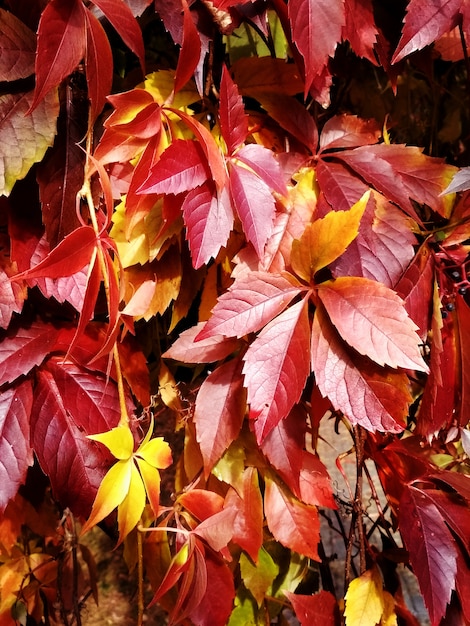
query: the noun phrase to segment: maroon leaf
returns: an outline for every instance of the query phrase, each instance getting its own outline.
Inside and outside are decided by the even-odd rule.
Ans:
[[[10,499],[14,497],[26,477],[27,467],[33,464],[33,454],[30,446],[29,423],[33,398],[31,381],[26,380],[16,386],[3,390],[0,396],[0,514],[3,514]]]
[[[39,322],[35,322],[30,326],[26,328],[11,328],[7,333],[0,344],[0,386],[13,381],[23,375],[27,375],[32,368],[40,364],[53,349],[58,336],[58,330],[52,325]]]
[[[77,515],[85,517],[89,514],[96,492],[111,458],[105,447],[87,439],[86,435],[107,431],[116,426],[120,418],[119,401],[117,387],[113,382],[92,372],[88,372],[70,363],[51,360],[38,374],[38,382],[33,407],[31,425],[31,438],[33,447],[43,470],[50,478],[55,497]]]
[[[262,258],[265,244],[272,231],[275,208],[275,203],[270,189],[262,179],[252,172],[231,162],[230,173],[230,189],[233,202],[243,227],[247,240],[252,243],[259,258]]]
[[[50,90],[57,85],[67,76],[72,73],[83,57],[85,49],[85,9],[81,0],[51,0],[47,5],[42,14],[38,29],[38,38],[35,69],[36,73],[36,84],[33,102],[30,107],[30,111],[34,109]]]
[[[346,22],[344,27],[342,36],[349,41],[354,52],[359,56],[367,59],[376,66],[377,61],[374,50],[378,34],[374,19],[373,5],[371,0],[345,0],[345,10]]]
[[[457,20],[461,4],[461,0],[444,0],[423,5],[419,0],[410,0],[407,7],[407,13],[402,36],[392,59],[392,63],[396,63],[412,53],[423,48],[432,43],[445,33],[453,29],[457,24]]]
[[[167,193],[176,194],[193,189],[202,184],[211,177],[206,158],[199,142],[191,140],[176,140],[166,149],[159,160],[152,168],[147,179],[138,189],[138,193]]]
[[[248,119],[244,109],[243,101],[225,65],[223,66],[222,77],[220,88],[220,93],[219,116],[222,135],[226,143],[229,156],[244,143],[248,132]]]
[[[168,350],[162,354],[163,358],[170,358],[187,363],[210,363],[221,360],[231,354],[237,347],[239,343],[237,339],[227,338],[220,334],[213,334],[201,340],[197,339],[203,332],[206,323],[202,322],[197,325],[183,332]]]
[[[206,476],[208,476],[212,468],[239,434],[246,411],[246,402],[241,373],[242,365],[240,359],[232,359],[218,367],[205,379],[200,388],[196,399],[194,417],[196,432],[196,438],[200,446]]]
[[[214,185],[207,182],[190,191],[186,196],[182,206],[183,216],[188,235],[188,241],[194,268],[197,269],[208,262],[212,258],[216,257],[221,247],[226,244],[232,228],[234,218],[231,203],[228,194],[223,192],[218,195]]]
[[[208,553],[206,556],[205,563],[207,570],[207,587],[205,593],[197,607],[191,611],[189,617],[195,626],[225,626],[228,622],[233,606],[233,602],[235,594],[234,582],[232,573],[227,564]]]
[[[2,51],[2,62],[0,66],[0,81],[11,81],[26,78],[34,72],[34,65],[36,42],[34,33],[19,19],[13,14],[0,8],[0,48]]]
[[[360,359],[357,354],[350,353],[321,307],[317,307],[312,330],[312,366],[316,382],[323,396],[328,397],[335,409],[342,411],[353,424],[359,424],[368,430],[378,430],[392,432],[401,432],[404,428],[411,399],[408,377],[403,373],[395,372],[387,368],[380,368],[367,359]]]
[[[439,510],[428,496],[425,491],[410,485],[405,485],[400,503],[399,525],[401,533],[410,557],[410,561],[418,580],[423,597],[433,625],[437,625],[445,614],[455,583],[457,552],[456,543],[449,530]]]
[[[302,292],[301,288],[294,285],[284,277],[264,272],[252,272],[233,283],[227,292],[221,295],[213,310],[212,315],[196,339],[200,341],[215,335],[224,335],[228,337],[242,337],[250,333],[258,331],[277,315],[282,312],[293,298]]]
[[[335,280],[323,283],[319,286],[318,294],[340,335],[361,354],[366,355],[380,365],[388,365],[393,368],[400,367],[427,372],[428,368],[421,355],[419,347],[420,340],[415,331],[416,327],[407,314],[402,301],[394,291],[377,282],[357,277],[340,277]]]
[[[352,174],[350,170],[340,163],[319,159],[316,172],[318,182],[322,193],[328,204],[325,210],[322,210],[320,202],[318,217],[323,217],[326,212],[332,209],[337,211],[341,210],[345,211],[350,209],[363,195],[369,188],[362,180]]]
[[[250,407],[249,417],[255,420],[254,427],[258,442],[261,443],[266,436],[279,422],[287,416],[295,403],[299,400],[310,370],[309,355],[310,330],[308,318],[308,298],[294,305],[282,313],[265,327],[254,342],[250,345],[244,358],[245,363],[243,369]]]

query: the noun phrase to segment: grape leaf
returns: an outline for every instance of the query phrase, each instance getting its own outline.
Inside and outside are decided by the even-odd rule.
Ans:
[[[323,396],[328,397],[335,409],[342,411],[353,424],[358,424],[371,431],[378,430],[392,432],[401,432],[404,428],[411,399],[408,377],[403,373],[394,371],[387,368],[380,368],[367,359],[362,359],[356,354],[351,354],[332,325],[323,308],[319,306],[316,311],[312,331],[312,366],[316,382]]]
[[[367,356],[380,365],[388,365],[393,368],[401,367],[427,372],[428,368],[421,355],[419,348],[420,340],[415,331],[416,326],[408,316],[402,301],[396,293],[382,284],[360,277],[339,277],[333,281],[328,281],[319,285],[318,294],[326,309],[329,316],[342,338],[360,353]]]
[[[400,512],[399,523],[402,536],[409,553],[411,563],[418,580],[421,591],[433,625],[439,624],[446,611],[446,605],[450,602],[451,593],[455,586],[455,579],[457,568],[457,550],[456,543],[449,530],[438,508],[427,495],[425,490],[416,487],[412,485],[405,485],[400,502]]]
[[[0,95],[0,195],[9,195],[16,181],[24,178],[33,164],[41,160],[48,147],[52,145],[56,131],[56,124],[59,106],[57,91],[53,90],[46,96],[45,100],[30,114],[26,115],[31,105],[33,96],[31,92]]]
[[[295,403],[299,400],[310,371],[309,355],[310,331],[308,316],[308,299],[304,299],[283,312],[265,327],[248,349],[245,355],[243,372],[250,406],[249,418],[255,420],[254,427],[258,442],[261,443],[266,436],[290,411]]]
[[[204,462],[204,470],[207,477],[212,468],[232,442],[236,439],[241,429],[246,407],[245,395],[241,373],[241,363],[239,359],[233,359],[221,365],[208,376],[201,385],[196,399],[194,417],[194,422],[196,430],[196,438],[199,444]]]
[[[264,272],[253,272],[248,275],[236,280],[226,292],[220,296],[210,318],[200,333],[196,336],[196,341],[204,340],[215,335],[224,335],[228,337],[242,337],[250,333],[258,331],[277,315],[282,312],[293,298],[302,292],[301,288],[293,284],[285,277]]]
[[[0,48],[2,51],[2,62],[0,66],[0,81],[12,81],[29,77],[34,71],[34,65],[36,42],[34,33],[19,19],[12,13],[0,8]]]
[[[20,486],[25,481],[27,469],[33,462],[33,455],[30,445],[30,435],[29,422],[33,400],[32,387],[30,380],[25,380],[17,385],[3,390],[0,396],[0,486],[0,513],[3,514],[8,503],[16,494]]]
[[[298,501],[288,494],[275,482],[270,477],[265,477],[265,492],[264,499],[265,513],[267,524],[275,539],[287,548],[319,562],[318,545],[320,537],[320,524],[316,507],[305,505]]]

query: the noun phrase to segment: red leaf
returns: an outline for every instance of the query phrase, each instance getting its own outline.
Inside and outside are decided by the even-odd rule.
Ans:
[[[202,521],[222,511],[224,507],[224,498],[216,493],[202,489],[195,488],[185,492],[178,496],[178,502],[195,517],[198,521]]]
[[[23,375],[27,375],[32,368],[41,363],[44,359],[54,348],[55,343],[58,337],[58,331],[53,325],[36,322],[26,328],[14,328],[10,329],[0,344],[0,386],[12,381]]]
[[[340,277],[333,281],[328,281],[319,285],[318,294],[326,309],[331,320],[344,340],[361,354],[365,355],[380,365],[388,365],[393,368],[400,367],[427,372],[428,368],[421,355],[419,348],[420,340],[415,331],[416,327],[407,314],[402,301],[396,293],[382,284],[361,277]]]
[[[287,196],[287,190],[283,174],[280,167],[279,163],[276,159],[272,151],[257,144],[248,144],[237,151],[235,158],[246,165],[258,175],[266,184],[271,190],[276,192],[283,196]]]
[[[97,242],[96,236],[93,228],[86,226],[82,226],[65,237],[56,248],[51,251],[44,260],[34,267],[14,276],[11,280],[27,280],[31,278],[45,277],[50,278],[58,278],[66,276],[70,276],[80,271],[83,267],[89,263]]]
[[[10,499],[14,497],[26,477],[27,467],[33,464],[33,454],[30,447],[29,422],[33,398],[31,381],[25,380],[16,386],[3,390],[0,396],[0,514],[3,514]]]
[[[200,388],[196,399],[194,417],[196,432],[196,438],[199,444],[204,462],[205,475],[208,476],[212,468],[221,457],[240,432],[246,409],[246,403],[241,372],[241,360],[233,359],[218,367],[205,379]]]
[[[420,0],[410,0],[407,7],[407,13],[403,30],[402,36],[392,59],[392,63],[396,63],[415,51],[420,50],[432,43],[445,33],[453,29],[457,24],[457,19],[459,15],[459,10],[462,4],[461,0],[441,0],[437,2],[423,4]]]
[[[182,206],[183,216],[188,235],[187,236],[194,268],[197,269],[207,263],[212,258],[216,257],[221,247],[226,245],[233,223],[234,218],[231,203],[227,193],[222,192],[218,195],[214,185],[207,182],[189,192],[186,196]]]
[[[362,180],[352,174],[350,170],[340,163],[319,159],[316,172],[318,182],[323,195],[328,204],[324,209],[321,205],[321,196],[318,205],[319,212],[317,212],[318,217],[323,217],[328,211],[332,209],[336,211],[340,210],[347,211],[358,201],[369,188]]]
[[[199,62],[201,54],[201,42],[198,31],[194,23],[190,9],[186,0],[181,0],[183,11],[183,34],[182,43],[175,75],[175,85],[174,90],[176,94],[191,78]]]
[[[162,356],[164,358],[170,358],[187,363],[210,363],[224,359],[238,347],[238,340],[225,337],[219,334],[214,334],[200,340],[195,341],[203,332],[206,322],[200,322],[199,324],[183,332],[173,344]]]
[[[377,145],[363,146],[343,152],[338,152],[335,156],[346,163],[362,177],[390,200],[396,203],[410,216],[419,221],[411,202],[410,197],[422,204],[426,204],[443,216],[447,216],[449,204],[445,202],[441,194],[456,171],[454,167],[446,164],[440,159],[427,156],[422,153],[422,149],[410,146],[398,145],[379,144]]]
[[[145,74],[145,50],[141,31],[138,23],[131,10],[123,0],[93,0],[93,3],[104,13],[106,17],[113,26],[129,49],[138,57],[143,74]]]
[[[316,507],[303,504],[289,495],[276,483],[268,477],[265,477],[265,486],[264,503],[266,520],[269,528],[275,539],[287,548],[319,562],[318,545],[320,538],[320,524]]]
[[[93,372],[88,372],[67,362],[49,361],[46,367],[38,372],[38,381],[32,414],[31,427],[32,446],[43,470],[50,478],[55,497],[77,515],[86,517],[90,512],[97,490],[111,457],[105,448],[86,438],[87,434],[107,431],[116,426],[120,419],[119,402],[117,386],[104,377],[99,377]]]
[[[264,247],[272,231],[273,222],[275,211],[275,203],[270,189],[263,180],[251,171],[241,167],[232,162],[230,169],[230,189],[233,202],[243,227],[247,240],[252,243],[259,258],[263,257]]]
[[[399,528],[409,554],[412,567],[418,579],[420,589],[429,612],[432,624],[437,625],[445,614],[455,583],[457,551],[456,544],[441,514],[426,492],[411,485],[406,485],[400,501],[399,518]]]
[[[263,542],[263,507],[257,471],[254,467],[247,467],[240,478],[241,486],[237,486],[237,490],[230,488],[226,495],[225,508],[234,508],[237,512],[234,522],[233,535],[232,540],[248,553],[252,560],[256,563],[258,559],[258,554]]]
[[[196,342],[217,335],[223,335],[229,337],[242,337],[250,333],[258,331],[277,315],[282,312],[293,298],[302,292],[301,288],[293,285],[290,281],[283,277],[265,272],[250,272],[247,276],[243,276],[232,284],[228,291],[220,296],[209,320],[196,338]]]
[[[380,137],[381,131],[375,119],[363,119],[356,116],[343,114],[345,115],[337,115],[328,120],[322,129],[320,140],[320,152],[338,148],[350,148],[372,144],[376,144]],[[347,0],[347,2],[356,2],[359,0]]]
[[[314,624],[322,624],[322,626],[336,626],[340,619],[338,606],[335,597],[329,592],[325,591],[321,591],[312,595],[301,595],[292,593],[288,591],[282,591],[291,603],[296,615],[300,622],[301,626],[311,626]]]
[[[196,626],[225,626],[228,622],[232,610],[235,593],[233,574],[227,565],[220,560],[212,556],[209,552],[206,556],[205,564],[207,569],[207,587],[205,593],[197,607],[190,612],[189,617],[192,623]]]
[[[388,287],[399,289],[396,285],[414,257],[414,245],[417,239],[410,228],[409,219],[394,205],[377,195],[368,205],[361,221],[358,234],[342,255],[330,267],[334,276],[360,276],[377,281]],[[424,302],[421,308],[426,308]],[[416,319],[410,315],[416,324]]]
[[[335,409],[342,411],[353,424],[359,424],[368,430],[375,431],[401,432],[405,425],[405,420],[411,400],[408,377],[403,373],[395,372],[387,368],[383,369],[376,366],[369,360],[359,358],[357,354],[350,354],[326,315],[322,307],[317,307],[312,330],[312,366],[317,384],[323,396],[328,397]]]
[[[243,369],[250,407],[250,418],[256,420],[254,426],[258,442],[261,443],[268,433],[283,419],[287,416],[295,403],[299,400],[310,371],[309,356],[310,328],[308,318],[308,299],[304,299],[283,312],[265,327],[248,349],[244,358],[245,364]]]
[[[234,82],[231,78],[225,64],[222,71],[222,78],[220,86],[220,93],[219,116],[222,135],[226,143],[229,155],[232,155],[235,150],[241,146],[244,142],[248,133],[248,119],[244,109],[243,101]]]
[[[0,81],[11,81],[26,78],[34,72],[34,65],[36,42],[34,33],[20,20],[12,13],[0,8],[0,48],[2,51],[2,62],[0,68]]]
[[[0,268],[0,328],[7,328],[12,320],[13,313],[19,313],[21,312],[25,294],[23,289],[14,283],[10,282],[8,274],[4,270]]]
[[[90,108],[90,117],[93,122],[103,108],[107,97],[111,90],[113,74],[113,56],[108,38],[98,19],[88,10],[85,11],[86,29],[86,53],[85,57],[86,73],[88,88],[88,96],[91,103]]]
[[[291,25],[293,39],[305,62],[305,96],[309,91],[313,82],[321,75],[328,63],[328,58],[334,55],[337,45],[341,39],[342,29],[345,23],[344,0],[292,0],[288,5],[289,18]]]
[[[377,28],[375,24],[373,8],[371,0],[345,0],[345,5],[346,23],[343,29],[343,39],[347,39],[350,43],[353,50],[358,56],[365,58],[375,65],[377,65],[377,61],[374,50],[378,34]]]
[[[155,193],[159,194],[166,193],[177,194],[195,188],[211,178],[206,158],[199,142],[191,140],[176,140],[164,151],[159,160],[151,169],[147,179],[138,189],[137,193]]]
[[[33,102],[30,108],[31,112],[50,90],[57,85],[66,77],[71,74],[84,56],[85,46],[85,9],[81,0],[51,0],[47,5],[42,14],[38,29],[38,37],[35,70],[36,74],[36,84]]]

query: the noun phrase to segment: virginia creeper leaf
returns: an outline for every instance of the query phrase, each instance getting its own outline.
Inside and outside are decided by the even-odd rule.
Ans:
[[[360,200],[351,207],[349,211],[331,211],[323,218],[317,219],[311,224],[307,225],[301,239],[293,241],[291,260],[293,270],[302,278],[308,282],[312,280],[316,272],[325,267],[338,258],[355,238],[359,231],[359,225],[367,205],[370,193],[366,193]]]
[[[231,78],[225,64],[222,71],[222,76],[220,88],[220,93],[219,116],[222,135],[226,143],[229,156],[244,143],[248,132],[248,119],[244,109],[243,101],[234,82]]]
[[[420,340],[415,331],[416,326],[408,316],[402,301],[395,292],[381,284],[361,277],[339,277],[333,281],[328,281],[319,285],[318,294],[341,337],[360,353],[367,356],[380,365],[388,365],[393,368],[401,367],[427,372],[428,368],[421,355],[419,348]]]
[[[234,218],[230,199],[226,193],[217,194],[215,186],[207,182],[190,191],[186,196],[182,206],[183,216],[187,232],[187,237],[194,268],[197,269],[208,262],[212,258],[216,257],[221,247],[226,245],[233,223]]]
[[[3,338],[0,344],[0,386],[13,381],[17,378],[23,375],[27,375],[33,367],[40,364],[53,349],[58,336],[58,331],[54,326],[40,322],[35,322],[28,327],[22,328],[18,328],[12,327]]]
[[[242,95],[257,97],[258,91],[263,93],[270,92],[276,94],[280,93],[293,96],[302,92],[304,88],[304,84],[295,65],[286,63],[283,59],[266,56],[264,57],[245,57],[238,59],[231,69],[235,81]]]
[[[461,0],[443,0],[436,3],[430,3],[424,5],[417,0],[410,0],[407,7],[407,11],[402,36],[396,49],[392,59],[392,63],[396,63],[415,51],[419,50],[432,43],[445,33],[453,29],[457,24],[457,20],[461,4]]]
[[[31,114],[26,115],[32,101],[32,92],[9,94],[0,95],[0,195],[9,195],[16,180],[24,178],[33,164],[41,160],[48,147],[52,145],[56,131],[56,124],[59,107],[57,91],[53,90],[46,96],[44,100]]]
[[[309,91],[313,82],[321,75],[328,62],[328,58],[333,56],[336,48],[341,39],[342,29],[345,23],[344,0],[310,0],[306,1],[294,0],[288,3],[289,19],[291,23],[292,35],[297,47],[304,58],[305,66],[305,96]]]
[[[189,616],[192,623],[196,626],[225,626],[228,622],[232,610],[235,593],[234,582],[232,573],[227,564],[214,557],[208,552],[205,558],[205,563],[207,570],[207,584],[206,591],[199,604],[191,611]]]
[[[354,175],[347,167],[340,163],[324,159],[320,159],[317,164],[316,173],[317,180],[322,192],[324,198],[328,204],[321,214],[317,213],[319,217],[324,216],[331,208],[336,211],[340,210],[347,211],[368,191],[369,187],[361,179]]]
[[[81,0],[50,0],[43,12],[39,23],[35,69],[36,73],[36,83],[33,100],[30,107],[30,111],[34,109],[43,98],[66,77],[71,74],[83,58],[85,49],[85,8]]]
[[[266,436],[290,411],[295,403],[299,400],[310,371],[309,355],[310,329],[308,318],[308,300],[304,299],[282,313],[265,327],[246,352],[243,371],[250,407],[249,417],[255,420],[254,427],[258,442],[261,443]]]
[[[382,579],[377,567],[373,567],[365,572],[359,577],[351,581],[349,585],[345,596],[346,606],[344,614],[346,619],[346,626],[376,626],[381,620],[384,610],[384,603],[382,583]]]
[[[3,514],[8,503],[16,494],[21,484],[25,481],[27,469],[33,462],[33,456],[30,444],[30,434],[29,422],[33,399],[32,386],[28,379],[16,385],[6,389],[0,394],[0,486],[0,513]]]
[[[378,33],[374,17],[373,6],[371,0],[345,0],[345,24],[342,35],[343,39],[347,39],[350,43],[353,50],[358,56],[365,58],[375,65],[377,65],[377,60],[374,51]]]
[[[34,33],[19,19],[12,13],[0,8],[0,48],[2,51],[2,62],[0,66],[0,81],[12,81],[29,77],[34,71],[34,64],[36,44]]]
[[[241,362],[237,359],[233,359],[221,365],[208,376],[201,385],[196,399],[194,417],[196,432],[196,438],[200,446],[204,462],[204,469],[207,477],[212,468],[232,442],[236,439],[240,431],[245,413],[246,403],[241,372]]]
[[[283,175],[279,164],[271,150],[269,150],[257,144],[247,144],[237,151],[235,156],[237,160],[242,162],[252,170],[274,191],[284,196],[287,196],[287,190]]]
[[[196,338],[196,342],[217,335],[224,335],[228,337],[241,337],[252,332],[256,332],[284,310],[291,300],[302,292],[301,288],[294,285],[285,277],[264,272],[253,272],[235,281],[228,291],[221,295],[213,310],[212,315]]]
[[[240,571],[244,586],[249,590],[255,599],[259,608],[262,604],[266,595],[273,595],[268,592],[272,587],[273,582],[279,573],[279,567],[265,548],[261,547],[256,560],[256,564],[253,564],[243,552],[240,557]]]
[[[300,622],[301,626],[310,626],[311,624],[320,623],[326,626],[336,626],[339,619],[339,612],[337,603],[333,594],[327,591],[321,591],[311,595],[303,595],[297,594],[284,590],[283,592],[291,603],[296,615]]]
[[[138,189],[138,193],[168,193],[177,194],[192,189],[202,184],[210,178],[210,173],[204,153],[199,142],[190,140],[176,140],[170,144],[156,164],[151,170],[147,179]]]
[[[405,485],[400,503],[400,529],[405,545],[408,550],[412,566],[417,577],[423,597],[431,618],[432,624],[438,624],[446,611],[446,607],[450,600],[452,591],[455,587],[455,577],[457,569],[457,550],[456,543],[441,514],[436,506],[423,490],[411,485]]]
[[[181,0],[183,11],[183,32],[182,43],[175,75],[175,92],[178,92],[188,81],[192,76],[199,62],[201,54],[201,42],[198,31],[194,23],[189,6],[186,0]]]
[[[408,377],[403,373],[394,371],[387,368],[383,369],[376,366],[367,359],[360,359],[357,354],[352,355],[335,330],[322,307],[317,307],[312,330],[312,366],[317,384],[323,396],[328,397],[335,409],[342,411],[353,424],[359,424],[368,430],[399,432],[403,430],[411,398]]]
[[[349,148],[377,143],[381,134],[380,129],[375,119],[362,119],[353,115],[336,115],[328,120],[323,127],[320,138],[320,152],[327,150],[338,148]],[[346,0],[347,3],[351,2],[361,4],[355,0]]]
[[[85,56],[86,74],[88,89],[88,97],[90,101],[90,117],[93,121],[102,110],[112,86],[113,64],[113,59],[110,44],[106,34],[101,24],[91,11],[85,11],[86,31],[86,52]]]
[[[238,345],[238,341],[232,338],[228,338],[214,333],[203,339],[195,341],[203,331],[206,324],[205,322],[201,322],[194,327],[182,332],[178,338],[168,350],[162,354],[163,358],[170,358],[181,361],[185,363],[209,363],[224,359],[236,349]]]
[[[285,492],[281,486],[266,476],[264,501],[266,521],[271,532],[276,540],[289,549],[317,561],[319,560],[318,551],[318,544],[320,537],[320,525],[316,507],[306,505],[301,503]]]

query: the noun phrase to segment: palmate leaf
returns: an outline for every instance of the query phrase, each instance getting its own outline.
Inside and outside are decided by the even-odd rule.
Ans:
[[[356,354],[352,354],[344,343],[331,323],[322,306],[317,306],[312,329],[312,347],[311,351],[312,369],[315,375],[315,380],[323,396],[328,397],[335,409],[342,411],[353,424],[358,424],[371,431],[401,432],[404,428],[406,416],[412,399],[406,374],[377,366],[368,359],[362,359]]]
[[[322,283],[318,289],[318,295],[325,307],[331,320],[343,339],[360,353],[367,356],[380,365],[388,365],[394,368],[399,367],[428,372],[428,367],[421,356],[419,345],[421,340],[415,331],[416,327],[408,316],[402,301],[395,292],[377,282],[358,277],[340,277],[335,280]]]
[[[254,420],[254,428],[258,442],[261,443],[266,436],[281,420],[287,416],[294,405],[299,400],[310,371],[310,357],[309,353],[310,331],[308,316],[308,299],[304,299],[286,310],[266,326],[245,353],[243,373],[247,390],[247,396],[250,407],[249,417]]]

